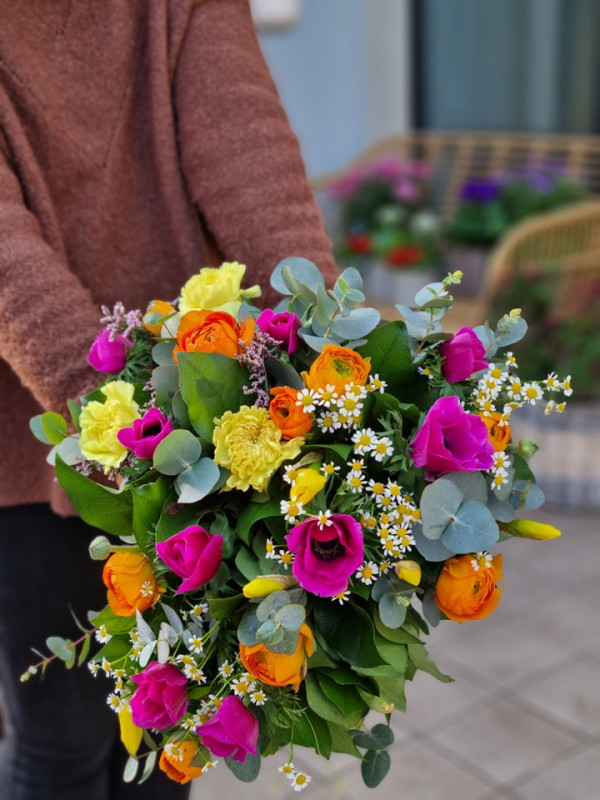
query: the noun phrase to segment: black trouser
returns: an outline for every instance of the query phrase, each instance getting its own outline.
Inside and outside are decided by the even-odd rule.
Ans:
[[[88,609],[100,610],[106,603],[105,588],[101,580],[102,563],[90,560],[87,550],[89,542],[98,532],[76,519],[61,519],[45,505],[11,507],[0,510],[0,714],[2,729],[0,733],[0,800],[166,800],[186,800],[190,786],[182,787],[168,779],[157,767],[150,779],[141,785],[124,783],[121,778],[127,754],[119,739],[117,715],[107,707],[106,698],[114,683],[100,674],[94,679],[86,666],[67,670],[62,662],[51,662],[44,676],[38,674],[21,683],[20,676],[38,657],[31,651],[32,646],[46,653],[45,640],[52,635],[74,639],[81,635],[72,618],[70,607],[84,623]]]

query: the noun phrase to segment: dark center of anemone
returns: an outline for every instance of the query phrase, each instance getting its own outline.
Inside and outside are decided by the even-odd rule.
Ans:
[[[344,554],[345,552],[345,548],[341,543],[337,537],[326,541],[319,541],[311,537],[311,551],[319,560],[326,561],[330,561]]]
[[[160,424],[156,423],[151,425],[144,430],[143,435],[145,437],[154,436],[160,433],[161,429]]]

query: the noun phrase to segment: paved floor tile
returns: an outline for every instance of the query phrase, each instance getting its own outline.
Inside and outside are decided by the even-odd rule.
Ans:
[[[519,786],[518,791],[524,800],[597,800],[600,795],[600,744],[593,744],[574,753],[571,757],[558,760],[529,781]]]

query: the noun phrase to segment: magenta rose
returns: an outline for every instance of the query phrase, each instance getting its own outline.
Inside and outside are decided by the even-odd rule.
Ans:
[[[488,437],[488,428],[479,416],[466,412],[456,396],[440,397],[429,410],[421,427],[409,446],[408,451],[417,467],[425,467],[426,479],[432,479],[436,476],[451,472],[487,470],[493,466],[494,449]]]
[[[122,334],[113,334],[111,339],[111,332],[104,328],[97,336],[88,353],[88,361],[95,370],[109,374],[115,374],[123,370],[126,364],[127,358],[127,351],[133,346],[133,342]]]
[[[468,327],[463,327],[448,340],[441,344],[439,351],[443,357],[442,372],[445,380],[451,383],[461,382],[471,377],[473,373],[488,368],[489,364],[484,358],[485,354],[485,347],[472,329]]]
[[[196,731],[198,735],[202,737],[202,744],[208,748],[214,755],[221,757],[231,757],[237,761],[244,762],[248,754],[256,754],[259,731],[259,724],[257,719],[235,695],[228,695],[222,701],[215,715],[207,722],[197,727]]]
[[[135,420],[132,427],[124,428],[119,431],[117,435],[118,441],[125,447],[131,450],[137,458],[144,460],[151,459],[158,444],[174,429],[171,421],[158,408],[152,408],[140,419]]]
[[[175,574],[184,579],[176,593],[181,593],[196,590],[212,579],[217,572],[221,563],[223,548],[223,537],[219,535],[213,535],[203,528],[197,525],[191,525],[165,541],[156,543],[156,550],[161,559]]]
[[[330,597],[344,591],[347,587],[350,576],[359,568],[363,561],[363,533],[360,524],[351,516],[344,514],[332,514],[328,520],[329,524],[321,527],[317,518],[313,517],[293,527],[285,538],[289,548],[295,555],[292,570],[294,576],[303,588],[316,595]]]
[[[180,670],[169,664],[163,664],[156,661],[149,663],[143,672],[130,677],[138,686],[130,700],[132,719],[134,724],[141,728],[165,729],[176,724],[185,715],[188,704],[188,697],[186,688],[187,680]]]
[[[272,309],[265,309],[258,317],[256,323],[262,331],[280,343],[286,351],[290,355],[296,351],[300,345],[300,340],[298,335],[298,331],[302,323],[296,314],[289,312],[274,313]]]

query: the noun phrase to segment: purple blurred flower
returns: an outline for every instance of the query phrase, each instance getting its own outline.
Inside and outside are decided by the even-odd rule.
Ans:
[[[123,370],[126,364],[127,358],[127,351],[133,346],[133,342],[122,334],[113,334],[107,329],[102,329],[97,336],[89,351],[88,360],[92,367],[98,371],[110,374],[115,374]]]
[[[409,446],[408,451],[417,467],[424,467],[426,478],[431,481],[437,476],[452,472],[487,470],[493,466],[494,449],[489,439],[487,426],[479,416],[466,412],[457,396],[439,397],[428,412],[422,425]]]
[[[176,724],[185,715],[188,704],[188,697],[186,688],[187,680],[183,674],[175,666],[154,661],[148,664],[143,672],[130,677],[139,686],[130,699],[132,718],[135,725],[141,728],[165,729]]]
[[[259,731],[259,724],[257,719],[235,695],[228,695],[222,701],[215,715],[207,722],[196,728],[196,732],[202,739],[202,744],[210,750],[214,755],[226,758],[231,757],[238,762],[244,762],[248,754],[256,754]]]
[[[475,178],[467,181],[462,185],[460,196],[462,201],[469,202],[490,203],[495,201],[498,197],[501,187],[500,183],[497,178]]]
[[[118,441],[125,447],[133,451],[134,455],[141,460],[147,460],[151,459],[158,444],[174,429],[171,421],[158,408],[150,408],[141,419],[135,420],[132,427],[124,428],[119,431],[117,435]]]

